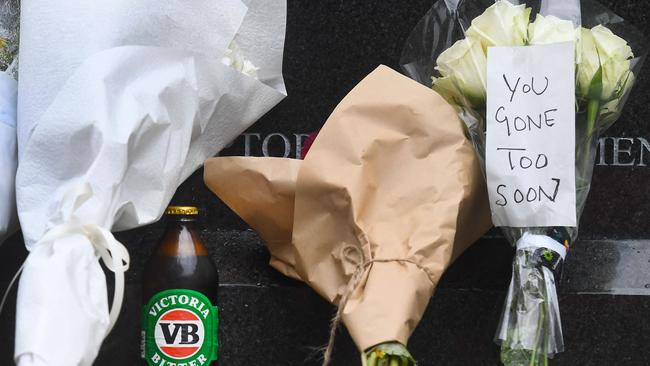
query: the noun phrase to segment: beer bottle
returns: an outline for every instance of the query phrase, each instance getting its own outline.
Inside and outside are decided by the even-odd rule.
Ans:
[[[194,225],[199,210],[194,207],[171,206],[166,210],[167,228],[164,237],[145,267],[143,285],[142,356],[146,365],[171,366],[216,366],[218,347],[218,310],[216,306],[218,298],[218,273],[208,254],[208,250],[202,242]]]

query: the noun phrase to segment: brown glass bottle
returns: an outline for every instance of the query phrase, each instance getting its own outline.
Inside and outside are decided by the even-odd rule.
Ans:
[[[143,278],[143,316],[142,329],[143,337],[142,348],[143,364],[164,366],[183,365],[190,366],[217,365],[216,358],[218,343],[218,312],[217,308],[219,279],[217,270],[210,258],[207,250],[194,226],[195,218],[198,214],[198,209],[191,207],[183,207],[173,206],[166,210],[167,228],[163,238],[145,267]]]

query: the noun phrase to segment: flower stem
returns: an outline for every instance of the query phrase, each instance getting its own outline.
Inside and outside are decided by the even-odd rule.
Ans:
[[[594,132],[596,121],[597,121],[600,109],[600,99],[590,99],[587,106],[587,132],[586,136],[588,140],[590,140]]]
[[[368,363],[367,361],[368,366],[377,366],[377,356],[376,352],[371,352],[368,358]]]

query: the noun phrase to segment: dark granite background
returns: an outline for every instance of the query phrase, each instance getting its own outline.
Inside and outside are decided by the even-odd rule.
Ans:
[[[650,178],[650,152],[646,152],[646,162],[640,160],[643,147],[640,138],[650,140],[648,125],[650,77],[644,73],[640,78],[621,120],[605,134],[614,138],[634,138],[631,157],[621,154],[615,167],[613,139],[605,140],[604,159],[596,169],[591,196],[581,223],[581,239],[569,258],[560,294],[566,349],[551,365],[593,366],[606,365],[650,365],[650,297],[621,295],[650,295],[650,191],[647,187]],[[284,71],[289,97],[249,131],[250,154],[262,155],[262,139],[278,132],[289,138],[291,154],[296,154],[295,134],[304,134],[318,129],[336,105],[354,85],[381,63],[397,69],[402,46],[410,31],[432,4],[432,0],[288,0],[288,24]],[[319,365],[315,349],[326,342],[329,319],[335,310],[307,287],[282,277],[267,265],[268,254],[255,234],[206,189],[198,171],[182,188],[177,200],[203,208],[199,226],[221,274],[222,342],[221,365]],[[420,326],[411,340],[410,348],[422,365],[463,366],[498,365],[498,349],[492,342],[509,279],[512,251],[507,243],[494,231],[463,255],[444,277]],[[132,263],[127,278],[126,305],[116,329],[106,341],[96,366],[138,365],[140,286],[141,269],[161,235],[162,227],[158,224],[116,235],[131,251]],[[602,2],[634,24],[646,35],[650,34],[650,3],[644,0],[612,0]],[[0,288],[5,288],[25,256],[21,237],[17,235],[0,247]],[[9,300],[9,306],[0,317],[0,366],[12,365],[15,289]],[[341,328],[334,366],[358,366],[358,355],[345,331]],[[267,140],[270,155],[282,156],[285,148],[280,135]],[[243,136],[222,154],[244,155],[246,143]],[[630,167],[620,165],[637,159]]]

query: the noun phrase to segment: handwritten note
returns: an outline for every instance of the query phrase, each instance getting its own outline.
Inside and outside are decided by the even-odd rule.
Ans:
[[[575,153],[575,105],[574,46],[571,42],[547,45],[518,47],[493,47],[488,50],[486,171],[493,221],[496,226],[523,227],[576,226]]]

